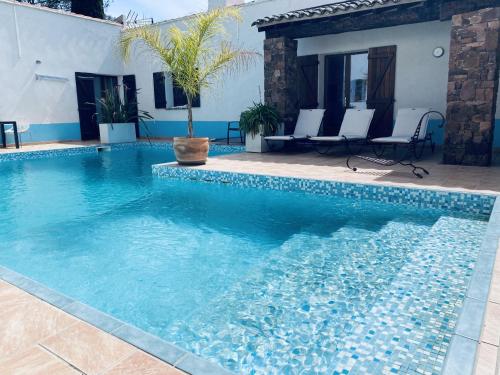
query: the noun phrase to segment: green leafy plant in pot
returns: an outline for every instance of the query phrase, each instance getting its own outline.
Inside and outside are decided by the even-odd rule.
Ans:
[[[116,86],[111,90],[105,90],[103,96],[97,100],[96,107],[97,112],[93,115],[98,119],[101,142],[107,143],[131,142],[135,141],[135,123],[137,123],[145,128],[146,136],[149,132],[145,121],[154,119],[149,112],[143,110],[139,110],[137,101],[128,100],[124,101],[120,96],[120,86]],[[136,90],[136,98],[138,91]]]
[[[200,90],[212,87],[221,74],[230,71],[234,71],[247,66],[249,61],[255,57],[256,53],[243,50],[233,46],[225,32],[224,23],[229,20],[241,21],[241,15],[236,7],[226,7],[212,10],[192,17],[185,24],[183,29],[176,26],[171,27],[164,36],[158,27],[148,26],[129,29],[122,34],[121,41],[122,54],[126,60],[130,54],[133,42],[138,41],[143,42],[137,47],[144,47],[154,55],[163,65],[166,71],[170,72],[176,85],[183,90],[187,98],[187,137],[174,137],[174,149],[178,163],[194,165],[205,163],[208,155],[209,143],[208,138],[196,138],[194,133],[192,104],[195,97],[200,94]]]
[[[281,117],[278,112],[274,107],[261,103],[255,103],[240,115],[240,128],[246,135],[246,146],[247,152],[263,152],[267,150],[267,146],[263,137],[276,134],[280,128],[282,121]]]

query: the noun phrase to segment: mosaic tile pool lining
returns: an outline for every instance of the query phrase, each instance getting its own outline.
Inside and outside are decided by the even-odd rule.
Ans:
[[[180,167],[175,164],[159,164],[151,166],[153,174],[161,178],[174,178],[235,185],[243,187],[287,191],[300,191],[313,194],[338,196],[356,199],[366,199],[395,204],[405,204],[423,208],[439,208],[489,216],[496,198],[494,195],[464,193],[425,189],[417,189],[389,186],[350,183],[326,180],[319,180],[299,178],[228,172]]]
[[[171,142],[134,142],[130,143],[106,144],[98,144],[86,146],[70,147],[56,149],[31,151],[23,152],[16,152],[0,154],[0,163],[5,162],[19,160],[29,160],[49,158],[60,157],[84,154],[90,154],[98,152],[97,148],[116,150],[139,147],[140,148],[144,148],[167,149],[172,150],[173,146]],[[215,152],[232,153],[237,153],[241,152],[245,149],[241,146],[210,144],[210,149]]]

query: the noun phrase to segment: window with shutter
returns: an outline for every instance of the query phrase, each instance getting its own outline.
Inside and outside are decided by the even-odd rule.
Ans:
[[[368,56],[369,63],[368,70],[367,107],[370,109],[376,109],[370,130],[370,137],[374,138],[387,136],[391,134],[393,126],[394,107],[396,56],[396,46],[388,46],[384,47],[370,48]]]
[[[155,108],[159,109],[163,109],[167,108],[166,92],[165,81],[165,72],[153,72],[154,92]]]
[[[302,56],[298,57],[298,79],[297,81],[299,105],[301,109],[316,109],[318,106],[318,68],[319,64],[318,55],[312,55],[308,56]]]
[[[177,85],[178,84],[173,83],[173,102],[174,100],[173,106],[175,107],[179,107],[186,106],[187,104],[187,98],[182,88]],[[197,96],[193,98],[192,105],[194,107],[200,107],[200,95],[198,94]]]

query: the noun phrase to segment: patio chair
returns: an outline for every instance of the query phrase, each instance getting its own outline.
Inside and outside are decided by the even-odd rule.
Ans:
[[[238,132],[241,144],[244,144],[243,135],[243,134],[239,126],[240,121],[228,121],[227,126],[227,145],[231,144],[230,143],[230,133],[233,132]]]
[[[429,173],[427,170],[414,164],[414,160],[419,160],[422,156],[427,142],[429,142],[432,152],[434,152],[435,145],[432,139],[432,133],[427,133],[429,118],[433,115],[440,117],[441,123],[438,127],[442,128],[445,123],[445,118],[443,114],[437,111],[423,108],[408,108],[399,110],[394,128],[391,136],[371,139],[370,142],[375,145],[380,147],[380,149],[375,149],[376,158],[362,155],[350,155],[346,162],[349,169],[356,171],[357,168],[350,166],[350,158],[354,157],[383,166],[393,166],[398,164],[412,168],[412,173],[419,178],[423,178],[422,172],[428,175]],[[381,158],[383,154],[385,146],[392,145],[395,151],[398,146],[406,146],[406,152],[399,157],[394,156],[394,159],[385,159]]]
[[[17,134],[19,139],[19,143],[21,147],[22,145],[22,134],[28,133],[30,129],[30,124],[22,122],[21,123],[17,122]],[[11,124],[10,128],[4,130],[6,135],[10,134],[14,136],[15,136],[14,126]]]
[[[434,111],[428,108],[405,108],[399,110],[397,116],[393,131],[391,136],[371,139],[371,143],[376,145],[380,148],[375,150],[377,156],[381,157],[386,146],[390,145],[396,147],[401,145],[406,146],[416,159],[421,158],[428,141],[433,153],[435,149],[435,145],[432,138],[432,133],[427,132],[429,120],[431,114],[438,114],[442,119],[444,126],[444,117],[440,112]]]
[[[307,138],[317,146],[316,149],[319,153],[328,153],[331,147],[340,144],[344,144],[346,147],[348,152],[350,152],[350,144],[355,142],[366,141],[375,110],[373,109],[347,109],[344,116],[338,136],[317,136]],[[320,146],[324,145],[328,146],[325,152],[321,151]]]
[[[267,142],[294,142],[300,140],[306,140],[312,136],[317,136],[323,121],[325,109],[301,109],[297,120],[294,132],[292,135],[275,136],[268,136],[264,138]]]

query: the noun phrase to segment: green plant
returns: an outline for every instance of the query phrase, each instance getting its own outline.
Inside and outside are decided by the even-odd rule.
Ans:
[[[240,120],[240,129],[244,132],[253,136],[260,134],[266,136],[273,135],[277,132],[282,121],[281,117],[278,112],[274,107],[261,103],[254,103],[252,107],[249,107],[246,111],[242,112]]]
[[[150,113],[146,111],[138,109],[138,103],[135,101],[129,101],[125,102],[119,95],[120,86],[116,86],[113,90],[106,90],[101,98],[97,100],[98,104],[97,106],[98,110],[95,115],[99,120],[99,122],[112,124],[117,123],[122,123],[137,122],[143,125],[147,128],[145,121],[154,119],[153,118]],[[138,91],[136,89],[136,97]]]
[[[125,60],[129,57],[133,42],[137,40],[142,41],[142,46],[155,55],[163,64],[166,70],[172,73],[176,85],[182,88],[187,98],[188,122],[187,130],[189,139],[194,136],[192,106],[193,98],[199,94],[201,89],[208,89],[213,85],[220,74],[229,71],[234,71],[246,66],[257,54],[253,52],[243,50],[232,46],[226,34],[223,22],[230,19],[241,21],[241,17],[237,8],[231,7],[219,8],[194,16],[187,21],[183,30],[176,26],[170,28],[166,37],[162,35],[158,27],[150,26],[129,29],[122,34],[120,43],[123,56]]]

